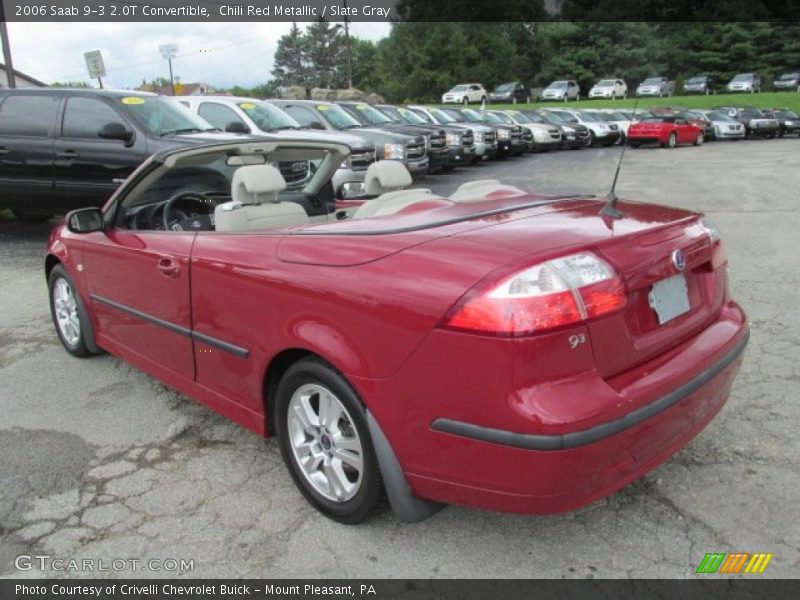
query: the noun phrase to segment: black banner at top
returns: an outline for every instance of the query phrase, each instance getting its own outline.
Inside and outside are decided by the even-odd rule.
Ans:
[[[614,21],[670,22],[735,21],[800,22],[800,0],[730,0],[726,2],[714,0],[388,0],[17,0],[2,0],[6,21],[49,22],[238,22],[289,21],[306,22],[324,20],[333,22],[350,21],[380,22],[403,21],[436,22],[467,22]]]

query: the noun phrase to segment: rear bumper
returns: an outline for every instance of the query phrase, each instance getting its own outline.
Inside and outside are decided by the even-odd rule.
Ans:
[[[498,382],[488,376],[504,363],[483,353],[483,368],[466,360],[459,361],[458,376],[446,377],[438,368],[437,383],[425,378],[425,387],[411,389],[406,402],[375,406],[414,493],[420,498],[507,512],[542,514],[567,511],[604,497],[646,474],[693,439],[723,407],[740,366],[748,335],[745,316],[736,304],[725,305],[719,318],[702,332],[661,357],[632,369],[641,375],[604,380],[594,371],[545,382],[528,380],[512,385],[518,366],[532,359],[510,365],[506,381]],[[433,341],[439,354],[464,341],[446,339],[458,333],[444,332]],[[424,350],[419,358],[410,360],[418,378],[421,364],[438,365]],[[380,396],[383,383],[372,382],[374,393]],[[427,387],[429,394],[417,395]]]

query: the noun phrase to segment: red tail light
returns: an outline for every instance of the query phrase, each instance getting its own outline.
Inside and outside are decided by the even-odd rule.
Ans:
[[[625,305],[627,296],[623,283],[611,266],[593,254],[585,252],[546,261],[501,279],[481,283],[456,304],[443,321],[444,327],[503,336],[520,336],[577,323],[622,309]]]

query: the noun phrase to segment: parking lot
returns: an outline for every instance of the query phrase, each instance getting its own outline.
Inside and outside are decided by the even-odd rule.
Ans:
[[[362,526],[347,527],[326,519],[303,500],[282,463],[277,443],[260,439],[108,355],[79,361],[62,350],[51,325],[41,258],[50,225],[0,224],[0,576],[40,575],[15,570],[14,558],[21,554],[44,554],[62,558],[194,560],[194,569],[168,575],[204,577],[691,577],[706,552],[766,552],[775,554],[764,577],[795,577],[800,563],[800,466],[798,380],[800,376],[800,312],[796,308],[800,279],[797,248],[800,139],[764,141],[721,142],[669,150],[657,148],[628,149],[617,189],[619,197],[664,203],[705,212],[722,230],[728,250],[732,291],[749,315],[752,333],[743,368],[726,409],[689,446],[641,480],[610,497],[570,514],[543,517],[504,515],[451,506],[418,525],[404,525],[387,508]],[[428,177],[418,185],[446,195],[465,181],[486,177],[535,191],[606,194],[621,147],[529,155]],[[165,573],[122,570],[120,576],[159,576]]]

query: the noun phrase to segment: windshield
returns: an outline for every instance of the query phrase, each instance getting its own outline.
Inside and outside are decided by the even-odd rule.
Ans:
[[[622,121],[629,120],[629,119],[625,114],[618,112],[610,112],[612,113],[607,113],[607,117],[611,120]]]
[[[469,87],[466,85],[458,85],[449,90],[452,92],[457,92],[468,91]]]
[[[552,89],[562,89],[567,87],[567,82],[565,81],[553,81],[548,87]]]
[[[455,122],[458,121],[463,120],[457,111],[450,110],[446,111],[441,109],[431,108],[430,113],[442,124]]]
[[[570,113],[559,111],[552,111],[548,113],[554,116],[563,123],[579,123],[578,119]]]
[[[486,117],[492,117],[497,120],[491,122],[499,122],[507,124],[515,124],[513,119],[509,115],[502,113],[486,113]]]
[[[383,125],[393,122],[388,117],[368,104],[358,104],[356,105],[348,105],[347,108],[360,116],[363,120],[372,125]]]
[[[269,104],[258,102],[241,102],[237,104],[257,126],[260,130],[269,132],[286,129],[301,129],[300,124],[287,114],[278,108]]]
[[[528,123],[537,122],[539,121],[534,121],[528,116],[520,112],[516,111],[511,113],[516,122],[521,123]]]
[[[731,116],[724,112],[720,111],[713,111],[708,114],[708,119],[716,121],[730,121],[732,120]]]
[[[515,84],[511,83],[507,83],[505,84],[500,85],[494,90],[497,92],[508,92],[513,90],[515,86]]]
[[[744,82],[749,81],[752,79],[752,75],[748,74],[740,74],[735,76],[732,80],[734,82]]]
[[[177,133],[187,133],[217,130],[203,119],[195,115],[174,101],[160,96],[126,96],[118,98],[118,101],[128,113],[132,115],[151,132],[160,136]]]
[[[600,80],[596,85],[596,87],[610,87],[614,86],[615,82],[614,80]]]
[[[779,117],[785,119],[796,119],[800,118],[794,111],[788,110],[778,110],[774,113]]]
[[[428,123],[418,115],[412,111],[408,109],[404,108],[398,108],[394,110],[399,115],[401,119],[410,124],[417,125],[424,125]]]
[[[681,117],[689,119],[706,119],[705,115],[701,113],[694,111],[683,111],[685,112],[681,113]]]
[[[500,118],[497,114],[491,113],[482,113],[480,116],[482,122],[497,124],[505,124],[506,122]],[[509,120],[510,122],[510,117]]]
[[[334,104],[317,105],[317,108],[327,121],[335,128],[340,130],[345,129],[350,129],[360,127],[361,125],[358,121],[339,106]]]
[[[781,75],[779,79],[783,81],[788,80],[792,80],[797,79],[800,75],[800,73],[796,72],[789,72]]]
[[[606,120],[599,115],[595,114],[586,112],[582,112],[580,116],[584,121],[595,122],[602,122]]]
[[[648,78],[648,79],[643,80],[642,85],[658,85],[662,82],[661,78]]]
[[[480,115],[472,109],[466,109],[459,111],[461,116],[461,120],[474,123],[478,123],[482,122]]]
[[[686,83],[691,84],[701,84],[705,82],[707,77],[703,76],[696,76],[689,78],[686,82]]]
[[[752,108],[744,108],[740,113],[740,115],[748,118],[752,118],[763,117],[764,115],[762,111],[758,109]]]

